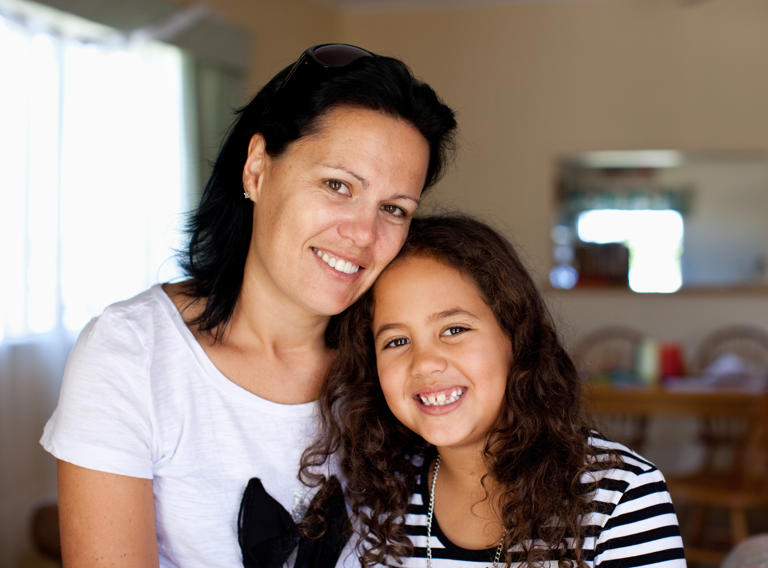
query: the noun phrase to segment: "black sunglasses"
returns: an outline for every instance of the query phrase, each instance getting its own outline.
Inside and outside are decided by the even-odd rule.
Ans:
[[[340,43],[329,43],[316,45],[305,50],[299,58],[292,66],[275,92],[280,91],[305,70],[335,69],[342,68],[364,57],[373,57],[377,55],[362,48],[352,45]]]

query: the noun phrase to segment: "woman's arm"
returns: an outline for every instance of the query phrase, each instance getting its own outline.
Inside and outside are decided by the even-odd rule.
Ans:
[[[159,566],[154,514],[153,489],[151,480],[101,472],[84,468],[58,460],[58,484],[60,531],[64,565],[68,568],[89,567],[151,568]]]

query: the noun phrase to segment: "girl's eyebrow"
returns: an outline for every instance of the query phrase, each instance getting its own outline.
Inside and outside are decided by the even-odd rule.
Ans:
[[[467,310],[458,307],[432,314],[429,318],[429,320],[437,320],[458,315],[466,316],[477,319],[477,316],[471,312]]]
[[[434,321],[456,316],[458,315],[477,319],[476,315],[464,309],[458,307],[434,313],[427,317],[428,321]],[[390,330],[405,327],[405,324],[395,322],[382,325],[375,333],[374,340],[378,340],[379,336],[383,333]]]
[[[382,334],[387,331],[394,329],[402,328],[404,324],[396,323],[390,323],[381,326],[376,332],[373,339],[377,341]]]

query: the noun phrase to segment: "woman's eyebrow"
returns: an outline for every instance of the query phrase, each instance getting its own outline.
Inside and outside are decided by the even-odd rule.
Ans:
[[[351,170],[347,167],[340,164],[330,163],[321,163],[320,165],[328,168],[342,171],[355,178],[361,185],[366,190],[370,184],[367,179]],[[399,193],[389,197],[389,199],[405,199],[414,202],[417,206],[420,202],[420,199],[406,194]]]
[[[370,184],[368,180],[362,176],[351,170],[347,167],[343,165],[335,163],[322,163],[321,161],[321,166],[333,169],[342,171],[355,178],[361,184],[363,188],[367,188]]]

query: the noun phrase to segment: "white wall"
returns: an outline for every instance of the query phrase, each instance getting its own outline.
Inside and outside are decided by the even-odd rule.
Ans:
[[[677,148],[687,150],[768,150],[768,73],[764,72],[768,50],[768,4],[762,0],[711,0],[703,3],[672,0],[574,0],[554,2],[500,2],[470,7],[451,6],[405,10],[356,10],[342,14],[343,39],[403,58],[458,111],[461,133],[457,163],[434,193],[433,199],[482,216],[504,230],[519,245],[540,282],[545,282],[550,259],[549,236],[553,198],[554,160],[563,153],[587,150]],[[546,294],[568,341],[600,325],[623,322],[661,339],[678,340],[691,349],[705,332],[730,322],[750,322],[768,328],[768,295],[721,293],[639,297],[627,293],[587,291]]]

